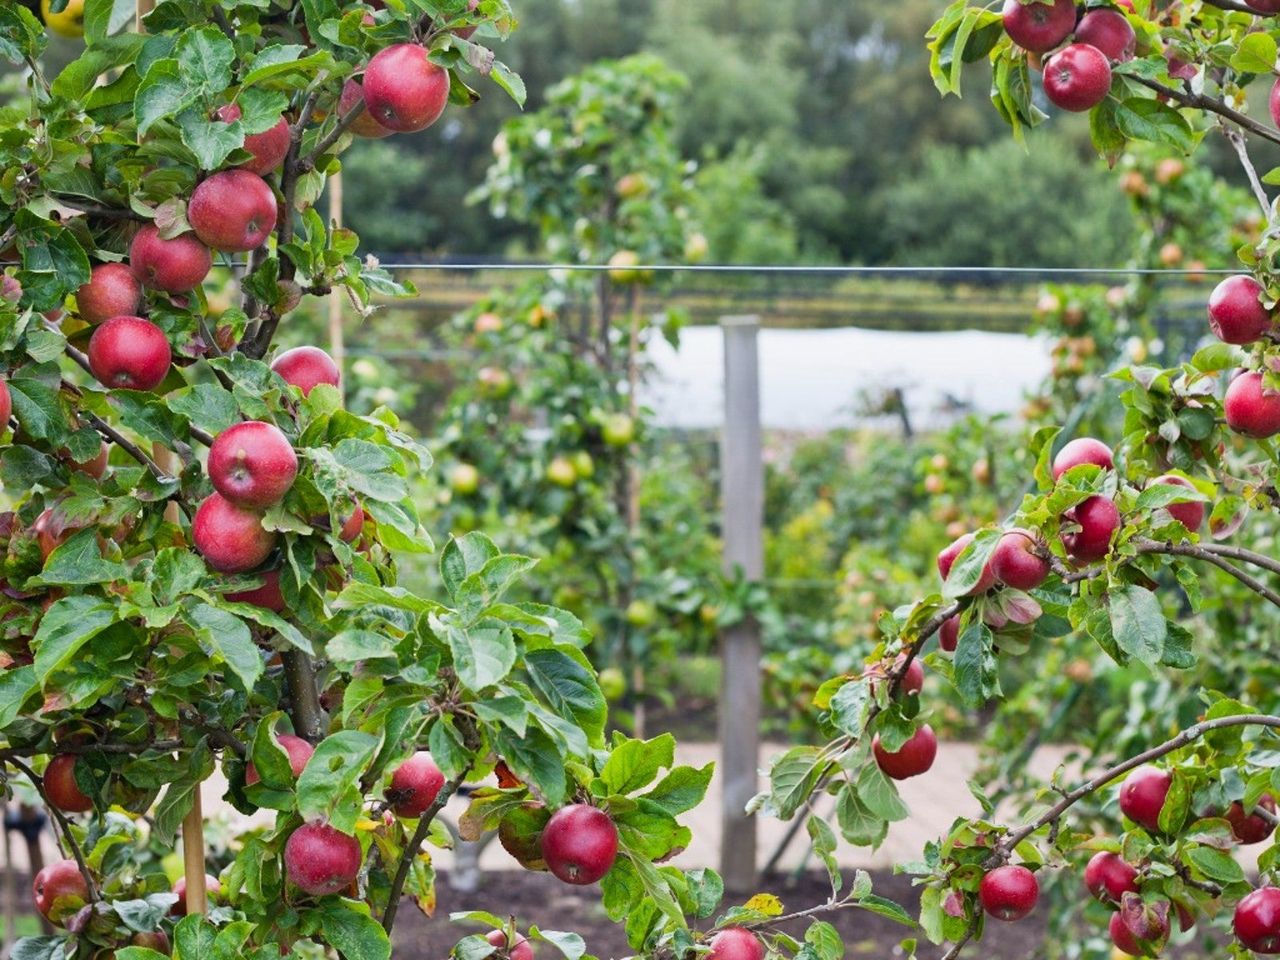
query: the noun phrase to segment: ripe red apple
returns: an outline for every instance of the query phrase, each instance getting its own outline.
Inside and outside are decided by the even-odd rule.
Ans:
[[[353,134],[364,138],[379,139],[392,135],[394,131],[382,125],[365,109],[358,115],[349,128]],[[338,102],[338,111],[340,116],[344,116],[358,104],[364,104],[364,96],[362,84],[354,78],[348,78],[345,83]]]
[[[1235,936],[1245,948],[1264,955],[1280,955],[1280,888],[1265,886],[1250,893],[1238,903],[1234,914],[1233,925]]]
[[[1034,589],[1042,585],[1050,573],[1050,563],[1046,556],[1041,556],[1038,541],[1032,532],[1019,528],[1015,528],[1006,533],[998,543],[991,560],[991,567],[997,579],[1012,588],[1025,591]]]
[[[1246,5],[1255,11],[1263,14],[1272,15],[1280,12],[1280,0],[1246,0]]]
[[[710,952],[707,956],[707,960],[763,960],[766,952],[763,944],[755,934],[743,927],[728,927],[715,934],[709,942]]]
[[[563,882],[576,885],[587,885],[596,882],[608,873],[616,859],[618,844],[617,828],[605,812],[595,807],[583,804],[575,804],[561,808],[551,817],[543,831],[540,840],[541,852],[549,870]]]
[[[39,913],[52,923],[60,925],[83,907],[89,896],[88,886],[76,862],[72,858],[51,863],[38,872],[33,882],[33,894],[35,906]]]
[[[1016,44],[1026,50],[1037,53],[1043,53],[1055,48],[1069,36],[1076,25],[1076,10],[1074,0],[1055,0],[1051,3],[1022,3],[1017,0],[1005,0],[1002,12],[1003,25],[1006,32]]]
[[[276,544],[277,533],[265,529],[258,514],[236,506],[215,491],[197,507],[192,527],[194,545],[212,569],[224,573],[245,573],[258,567],[269,557]]]
[[[60,455],[71,469],[84,474],[94,479],[101,479],[105,473],[109,462],[110,446],[104,442],[100,446],[99,451],[94,457],[82,462],[75,461],[68,450],[64,449],[60,451]]]
[[[1086,13],[1075,29],[1075,42],[1091,45],[1098,49],[1112,62],[1132,60],[1135,53],[1136,36],[1133,28],[1123,14],[1109,8],[1096,8]]]
[[[448,102],[450,79],[448,71],[430,61],[427,49],[419,44],[401,43],[384,48],[371,59],[366,68],[362,85],[367,108],[374,119],[383,126],[398,132],[415,132],[427,128],[440,117]]]
[[[170,914],[174,916],[186,916],[188,911],[186,896],[187,884],[185,876],[179,877],[172,887],[172,891],[179,899],[170,907]],[[221,892],[220,884],[216,877],[206,874],[205,881],[206,898],[211,900]]]
[[[1110,447],[1095,438],[1081,437],[1072,440],[1065,445],[1054,458],[1052,468],[1053,479],[1058,480],[1071,468],[1084,464],[1092,464],[1107,470],[1114,469],[1114,456]]]
[[[0,376],[0,434],[5,430],[12,415],[12,398],[7,383],[4,377]]]
[[[878,765],[887,776],[896,780],[904,780],[927,772],[933,765],[937,751],[937,738],[930,725],[924,724],[916,732],[897,752],[890,752],[881,746],[879,735],[873,740],[873,754]]]
[[[117,316],[136,314],[142,300],[142,285],[130,267],[122,263],[104,263],[93,267],[90,280],[81,286],[76,294],[78,312],[82,320],[90,324],[96,324]]]
[[[506,933],[502,930],[492,930],[486,936],[487,941],[501,952],[510,960],[533,960],[534,954],[532,946],[526,937],[517,935],[516,944],[508,950]]]
[[[231,602],[246,603],[266,609],[276,613],[283,613],[287,605],[280,586],[281,570],[270,570],[263,574],[263,585],[247,590],[232,592],[224,594],[224,599]]]
[[[1280,79],[1277,79],[1271,90],[1269,97],[1269,111],[1274,124],[1280,127]]]
[[[1062,534],[1062,542],[1072,560],[1078,563],[1087,563],[1101,560],[1109,551],[1112,538],[1121,523],[1119,511],[1111,500],[1101,496],[1093,496],[1065,512],[1062,520],[1080,525],[1079,530]]]
[[[901,680],[898,690],[907,695],[912,695],[920,693],[923,687],[925,676],[925,668],[919,657],[913,658]]]
[[[76,755],[62,754],[53,758],[46,768],[43,778],[43,783],[49,802],[59,810],[65,813],[79,813],[91,811],[93,807],[92,799],[83,793],[76,782],[75,775]]]
[[[337,387],[340,381],[340,372],[335,362],[325,351],[313,346],[301,346],[282,352],[271,365],[271,369],[288,383],[299,388],[305,397],[315,386],[322,383]]]
[[[302,738],[291,734],[279,734],[276,739],[287,754],[294,779],[299,777],[314,753],[314,748],[309,742]],[[255,766],[252,762],[247,765],[245,780],[246,785],[252,785],[259,782],[260,776]]]
[[[208,458],[208,474],[215,489],[232,504],[249,509],[263,510],[279,502],[292,486],[298,471],[298,458],[290,442],[283,432],[273,424],[260,421],[249,421],[236,424],[220,433],[210,447]]]
[[[348,888],[358,875],[362,864],[363,856],[359,842],[326,823],[308,822],[297,828],[290,836],[285,846],[284,857],[287,879],[307,893],[316,896],[338,893]]]
[[[1231,824],[1233,833],[1240,844],[1251,845],[1268,840],[1276,830],[1271,822],[1254,812],[1246,814],[1241,800],[1231,804],[1224,818]],[[1275,800],[1271,794],[1263,794],[1256,807],[1275,815],[1277,807]]]
[[[23,289],[21,283],[14,277],[5,273],[0,279],[0,297],[13,303],[17,303],[22,299]],[[16,258],[16,247],[11,247],[15,260]],[[10,259],[6,254],[5,259]]]
[[[64,515],[60,512],[56,514],[53,508],[47,508],[37,516],[31,527],[31,532],[36,534],[43,560],[47,561],[51,553],[67,540],[74,531],[72,527],[66,523]]]
[[[172,354],[168,340],[161,329],[147,320],[134,316],[117,316],[96,327],[90,339],[87,351],[88,361],[93,374],[104,386],[142,391],[154,390],[164,380],[171,366]]]
[[[243,169],[216,172],[197,186],[188,204],[188,219],[200,240],[213,249],[225,252],[248,252],[260,247],[275,228],[280,206],[272,189],[259,174]]]
[[[171,953],[171,943],[167,934],[161,930],[135,932],[130,939],[130,945],[146,948],[167,955]]]
[[[260,133],[247,135],[244,140],[243,148],[253,155],[253,159],[241,165],[241,168],[263,176],[277,169],[283,162],[291,145],[291,132],[287,119],[282,115],[278,122],[266,131]],[[241,118],[242,112],[239,104],[232,103],[222,106],[216,113],[216,118],[228,124]]]
[[[979,899],[983,908],[990,916],[1003,921],[1017,921],[1029,915],[1035,908],[1039,893],[1038,881],[1032,871],[1021,865],[1004,865],[988,872],[983,876],[979,889]]]
[[[1045,93],[1049,100],[1062,109],[1073,112],[1086,112],[1103,101],[1110,90],[1112,79],[1111,68],[1106,56],[1097,48],[1085,43],[1073,43],[1051,57],[1045,63],[1043,81]]]
[[[366,516],[361,506],[357,503],[355,509],[343,523],[339,531],[339,538],[348,544],[354,542],[361,534]]]
[[[1272,327],[1272,314],[1261,302],[1266,290],[1250,275],[1236,275],[1225,279],[1219,283],[1210,296],[1208,303],[1208,318],[1213,333],[1225,343],[1240,345],[1253,343],[1263,338]]]
[[[456,28],[453,32],[455,35],[463,39],[470,39],[479,27],[474,26]],[[469,0],[468,5],[468,12],[474,12],[479,5],[480,0]]]
[[[1167,940],[1169,932],[1169,925],[1166,912],[1162,913],[1147,909],[1143,909],[1140,914],[1134,914],[1141,917],[1138,921],[1141,928],[1141,939],[1125,920],[1125,911],[1116,912],[1112,915],[1109,924],[1109,932],[1114,946],[1131,957],[1156,957]]]
[[[1246,436],[1256,438],[1268,438],[1280,432],[1280,393],[1264,387],[1262,373],[1250,371],[1244,373],[1232,380],[1225,393],[1223,404],[1224,417],[1228,426],[1233,430]]]
[[[140,229],[133,239],[130,249],[130,268],[138,280],[146,287],[174,294],[184,293],[200,285],[212,269],[212,253],[194,234],[189,232],[172,239],[163,239],[155,225],[148,224]]]
[[[1205,502],[1192,502],[1172,503],[1165,507],[1170,516],[1182,524],[1188,531],[1195,532],[1199,530],[1205,520],[1206,506]],[[1160,484],[1195,489],[1194,484],[1184,477],[1174,474],[1166,474],[1152,481],[1153,485]]]
[[[445,783],[443,774],[427,752],[418,752],[399,765],[393,773],[386,794],[387,799],[392,809],[399,817],[418,818],[434,803]]]
[[[966,533],[940,552],[937,557],[937,566],[941,576],[944,581],[948,578],[955,561],[965,549],[974,539],[974,534]],[[985,592],[995,585],[996,579],[989,560],[976,584],[965,596],[974,596]]]
[[[1158,819],[1172,782],[1172,777],[1168,772],[1150,766],[1135,769],[1122,784],[1119,795],[1119,805],[1122,813],[1131,820],[1153,833],[1159,831]]]
[[[958,645],[960,625],[960,618],[958,614],[945,620],[939,630],[939,644],[941,649],[946,652],[954,652]]]
[[[1119,903],[1125,892],[1138,892],[1137,870],[1125,861],[1119,854],[1105,851],[1094,855],[1087,864],[1084,875],[1084,882],[1091,895],[1100,901]]]

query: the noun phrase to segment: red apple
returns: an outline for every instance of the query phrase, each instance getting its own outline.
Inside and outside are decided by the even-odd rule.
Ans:
[[[1131,957],[1157,957],[1161,951],[1169,933],[1167,910],[1160,912],[1144,907],[1135,907],[1129,912],[1122,910],[1112,915],[1109,924],[1109,932],[1114,946]],[[1126,916],[1132,916],[1137,929],[1126,921]]]
[[[171,943],[167,934],[161,930],[135,932],[130,939],[130,945],[146,948],[167,955],[171,953]]]
[[[1271,90],[1269,97],[1269,112],[1274,124],[1280,128],[1280,79],[1277,79]]]
[[[104,263],[93,267],[90,280],[81,286],[75,294],[79,316],[86,323],[97,324],[117,316],[137,314],[142,298],[142,285],[130,267],[122,263]]]
[[[215,173],[197,186],[188,204],[188,219],[200,240],[213,249],[225,252],[245,252],[255,250],[265,242],[275,228],[279,210],[278,200],[271,188],[261,176],[248,170],[239,169]]]
[[[30,529],[36,536],[43,560],[47,561],[52,552],[69,538],[76,529],[67,523],[65,515],[51,508],[47,508],[37,516]]]
[[[1043,53],[1055,48],[1070,35],[1076,24],[1076,10],[1074,0],[1054,0],[1050,3],[1029,2],[1024,4],[1017,0],[1005,0],[1002,12],[1003,25],[1006,32],[1017,45],[1030,52]]]
[[[1125,892],[1138,892],[1137,870],[1129,864],[1118,854],[1104,851],[1094,855],[1087,864],[1084,875],[1085,884],[1091,895],[1104,902],[1119,903]]]
[[[12,415],[12,401],[11,394],[4,376],[0,376],[0,434],[5,430]]]
[[[1265,886],[1250,893],[1237,904],[1234,915],[1233,926],[1235,936],[1245,948],[1264,955],[1280,955],[1280,888]]]
[[[1132,60],[1135,53],[1136,36],[1133,28],[1125,16],[1114,9],[1095,8],[1084,15],[1075,30],[1075,41],[1091,45],[1098,49],[1112,62]]]
[[[945,620],[939,630],[939,644],[941,649],[946,652],[954,652],[958,645],[960,625],[960,618],[958,614]]]
[[[70,858],[49,864],[37,873],[33,885],[34,902],[39,913],[52,923],[63,925],[68,918],[76,913],[83,907],[89,896],[88,886],[76,862]]]
[[[903,780],[926,773],[933,765],[937,751],[937,738],[930,725],[924,724],[915,733],[897,752],[890,752],[881,746],[879,735],[873,740],[873,754],[878,765],[887,776],[896,780]]]
[[[266,609],[276,613],[283,613],[287,605],[280,586],[281,570],[271,570],[264,573],[262,585],[248,590],[232,592],[224,594],[224,599],[231,602],[246,603]]]
[[[290,767],[295,780],[299,777],[314,753],[314,748],[309,742],[302,738],[291,734],[280,734],[276,738],[288,756]],[[245,784],[250,785],[258,783],[260,779],[257,769],[253,763],[249,763],[246,769]]]
[[[354,542],[361,534],[366,516],[361,506],[357,503],[355,509],[343,523],[339,531],[339,538],[348,544]]]
[[[79,813],[91,811],[93,807],[92,799],[83,793],[79,787],[75,778],[76,755],[62,754],[53,758],[46,768],[43,778],[43,784],[49,803],[64,813]]]
[[[431,62],[426,47],[412,43],[401,43],[384,48],[369,61],[365,71],[362,87],[367,108],[374,119],[383,126],[398,132],[415,132],[426,128],[439,119],[448,102],[450,79],[447,69]]]
[[[1184,526],[1190,532],[1197,532],[1204,522],[1206,510],[1206,503],[1199,501],[1191,502],[1171,503],[1165,507],[1170,516]],[[1152,485],[1167,485],[1195,489],[1194,484],[1184,477],[1173,474],[1167,474],[1152,480]]]
[[[325,351],[313,346],[303,346],[288,350],[280,354],[272,364],[270,368],[288,383],[299,388],[305,397],[316,386],[322,383],[337,387],[340,381],[340,372],[335,362]]]
[[[974,534],[968,533],[960,537],[938,554],[937,559],[938,570],[943,580],[947,580],[955,561],[974,539]],[[976,584],[965,596],[974,596],[985,592],[995,585],[996,579],[989,560]]]
[[[1105,54],[1093,46],[1083,43],[1073,43],[1051,57],[1045,63],[1043,81],[1045,93],[1049,100],[1061,109],[1073,112],[1085,112],[1102,102],[1109,92],[1112,80],[1111,69]]]
[[[1119,804],[1122,814],[1154,834],[1159,831],[1158,819],[1172,782],[1172,776],[1167,772],[1154,767],[1146,766],[1134,770],[1122,784],[1119,795]]]
[[[1058,480],[1070,469],[1083,464],[1092,464],[1107,470],[1114,469],[1114,456],[1110,447],[1100,441],[1090,437],[1081,437],[1068,442],[1054,458],[1052,468],[1053,479]]]
[[[715,934],[709,942],[710,951],[706,956],[706,960],[763,960],[766,952],[763,944],[755,934],[743,927],[728,927]]]
[[[1050,573],[1050,564],[1045,551],[1040,547],[1034,534],[1024,529],[1016,528],[1006,533],[998,543],[991,560],[991,567],[997,579],[1012,588],[1025,591],[1034,589],[1042,585]]]
[[[292,133],[286,118],[281,116],[277,123],[264,132],[246,135],[243,148],[253,155],[253,159],[241,165],[241,169],[247,170],[259,175],[265,175],[277,169],[283,162],[291,145]],[[217,119],[230,123],[240,119],[243,112],[238,104],[231,103],[223,106],[216,113]]]
[[[445,777],[427,752],[418,752],[399,765],[392,775],[386,796],[391,808],[398,816],[412,819],[420,817],[435,801],[445,783]]]
[[[364,138],[379,139],[392,135],[394,131],[382,125],[365,109],[358,115],[349,128],[353,134]],[[359,104],[365,103],[362,84],[354,78],[348,78],[345,83],[338,102],[338,111],[340,116],[344,116]]]
[[[194,544],[211,568],[221,573],[245,573],[257,568],[269,557],[277,542],[277,533],[265,529],[258,514],[236,506],[216,492],[205,499],[197,508],[192,527]]]
[[[210,448],[208,458],[208,474],[216,490],[231,503],[247,509],[263,510],[279,502],[292,486],[298,471],[298,458],[290,442],[283,432],[273,424],[260,421],[249,421],[236,424],[220,433]]]
[[[172,354],[168,339],[160,328],[145,319],[133,316],[119,316],[108,320],[95,328],[88,345],[87,354],[89,365],[95,377],[106,387],[146,391],[153,390],[163,382],[171,366]]]
[[[465,40],[469,40],[474,34],[478,28],[477,26],[457,27],[453,32],[455,35]],[[480,0],[469,0],[468,5],[468,12],[473,12],[478,8]]]
[[[534,954],[531,944],[525,937],[517,935],[515,946],[508,949],[506,932],[499,930],[492,930],[486,936],[487,941],[501,952],[510,960],[533,960]]]
[[[1241,801],[1235,801],[1228,809],[1225,818],[1231,825],[1233,833],[1240,844],[1251,845],[1268,840],[1276,832],[1272,822],[1253,812],[1246,814]],[[1256,807],[1274,815],[1278,808],[1272,794],[1263,794]]]
[[[990,916],[1003,921],[1017,921],[1029,915],[1035,908],[1039,893],[1038,882],[1033,872],[1021,865],[1005,865],[990,871],[983,876],[979,889],[979,899],[983,908]]]
[[[1273,15],[1280,12],[1280,0],[1245,0],[1247,6],[1256,12],[1268,15]]]
[[[172,887],[172,891],[179,899],[170,907],[170,914],[174,916],[186,916],[188,911],[186,895],[187,885],[186,876],[178,878]],[[206,899],[212,899],[220,893],[221,889],[219,881],[211,875],[205,874],[205,883]]]
[[[1208,315],[1211,328],[1216,336],[1225,343],[1243,345],[1253,343],[1263,338],[1272,328],[1272,313],[1261,304],[1266,290],[1250,275],[1236,275],[1225,279],[1219,283],[1212,293],[1208,302]]]
[[[359,874],[363,858],[360,843],[353,837],[341,832],[327,823],[310,822],[298,827],[290,836],[283,851],[287,879],[308,894],[319,896],[341,892],[349,887]]]
[[[1070,558],[1077,563],[1088,563],[1100,560],[1106,556],[1110,549],[1111,540],[1121,524],[1120,514],[1114,503],[1105,497],[1093,496],[1065,512],[1062,518],[1065,522],[1078,524],[1079,530],[1062,534],[1061,539]]]
[[[1231,382],[1224,396],[1223,409],[1226,422],[1231,429],[1246,436],[1256,438],[1268,438],[1280,432],[1280,393],[1264,386],[1262,374],[1257,372],[1245,372]]]
[[[163,239],[156,226],[148,224],[140,229],[133,239],[130,249],[130,268],[139,281],[146,287],[174,294],[184,293],[200,285],[212,269],[212,253],[194,234],[189,232],[172,239]]]
[[[561,808],[548,821],[541,835],[540,848],[548,869],[563,882],[575,885],[589,885],[604,877],[612,867],[617,855],[618,835],[616,826],[603,810],[583,804],[575,804]]]
[[[109,462],[110,446],[104,442],[100,444],[99,452],[93,457],[83,462],[75,461],[71,456],[69,451],[64,448],[60,453],[71,469],[84,474],[96,480],[101,479],[105,474]]]

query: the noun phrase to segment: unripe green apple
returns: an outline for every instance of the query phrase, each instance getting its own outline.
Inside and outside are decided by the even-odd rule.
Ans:
[[[627,687],[626,681],[622,671],[616,667],[608,667],[600,672],[597,679],[598,684],[605,699],[610,702],[615,702],[621,699],[625,694]]]
[[[593,476],[595,471],[594,460],[588,452],[584,451],[578,451],[573,455],[572,460],[573,465],[578,476],[585,479]]]
[[[625,613],[625,619],[630,625],[640,628],[652,626],[657,617],[657,609],[651,601],[639,599],[632,601],[628,606]]]
[[[625,414],[612,414],[605,418],[601,426],[603,438],[608,445],[618,447],[629,445],[635,439],[635,427],[632,418]]]
[[[480,479],[479,471],[474,465],[467,463],[459,463],[453,467],[449,475],[449,486],[456,495],[465,496],[473,494],[478,490]]]
[[[565,457],[559,455],[549,463],[546,469],[546,476],[553,484],[567,489],[573,487],[576,483],[578,478],[576,469],[571,461]]]
[[[692,233],[686,239],[684,249],[685,260],[690,263],[701,263],[709,253],[709,241],[703,233]]]

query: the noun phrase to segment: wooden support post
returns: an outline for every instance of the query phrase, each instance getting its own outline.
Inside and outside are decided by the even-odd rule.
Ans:
[[[201,789],[202,785],[197,784],[194,790],[192,808],[183,820],[182,833],[183,846],[186,907],[186,914],[207,914],[207,892],[205,882],[206,877]]]
[[[334,289],[330,294],[328,302],[328,330],[331,354],[339,370],[343,372],[339,382],[338,390],[345,393],[345,345],[343,323],[345,290],[340,287]],[[343,180],[341,171],[330,176],[328,183],[329,197],[329,215],[334,229],[342,228],[344,222],[343,213]]]
[[[763,577],[763,527],[764,487],[758,351],[759,317],[723,317],[721,323],[724,339],[725,417],[720,446],[720,464],[723,519],[723,568],[731,578],[740,570],[749,581]],[[745,807],[758,790],[759,743],[761,712],[761,640],[759,623],[750,617],[721,631],[722,676],[719,721],[721,748],[720,774],[722,782],[721,872],[727,889],[736,892],[749,892],[756,880],[757,835],[754,820],[745,813]]]

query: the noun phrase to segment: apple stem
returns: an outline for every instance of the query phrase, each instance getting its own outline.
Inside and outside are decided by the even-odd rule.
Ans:
[[[99,891],[73,833],[69,822],[61,811],[50,801],[41,778],[29,765],[13,756],[6,758],[6,762],[10,763],[17,768],[27,777],[60,828],[67,845],[86,883],[89,903],[100,899]]]
[[[1264,218],[1270,220],[1271,212],[1271,204],[1259,178],[1256,169],[1249,156],[1244,136],[1238,131],[1220,123],[1219,126],[1223,134],[1233,147],[1249,180],[1252,190],[1262,209]]]

